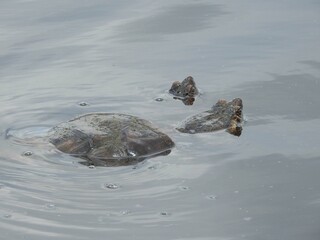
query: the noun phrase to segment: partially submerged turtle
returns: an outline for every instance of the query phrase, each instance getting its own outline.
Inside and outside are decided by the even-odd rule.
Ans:
[[[147,158],[169,154],[174,146],[174,143],[170,137],[160,131],[149,122],[145,120],[131,115],[112,113],[90,113],[73,119],[67,122],[59,124],[48,131],[43,139],[48,140],[59,150],[63,152],[87,160],[82,164],[101,166],[119,166],[135,164]],[[225,129],[230,133],[237,136],[241,136],[242,126],[242,112],[243,106],[241,98],[236,98],[229,102],[225,100],[220,100],[209,110],[186,119],[177,129],[180,132],[193,134],[197,133],[210,132]],[[198,92],[193,78],[189,76],[181,82],[174,82],[169,92],[181,100],[192,99]],[[12,137],[14,134],[6,132],[6,137]]]
[[[64,123],[58,125],[49,131],[49,141],[61,151],[86,160],[91,164],[98,166],[117,166],[134,164],[147,158],[156,156],[169,154],[171,150],[174,146],[174,142],[165,134],[161,132],[149,122],[143,119],[133,116],[124,114],[104,113],[93,113],[81,116]]]
[[[189,118],[184,121],[177,129],[179,131],[185,133],[196,133],[211,132],[219,130],[226,129],[230,133],[237,136],[241,136],[242,128],[241,124],[242,122],[242,112],[243,106],[241,98],[236,98],[229,102],[225,100],[219,100],[210,110],[200,113]]]
[[[174,99],[182,100],[185,105],[192,105],[195,100],[195,96],[198,95],[199,92],[197,88],[194,80],[193,77],[189,76],[182,81],[183,82],[177,81],[173,82],[173,83],[169,91],[170,94],[174,95]]]
[[[161,132],[149,122],[145,120],[131,115],[111,113],[92,113],[78,117],[54,127],[49,131],[49,141],[61,151],[87,160],[88,164],[92,164],[98,166],[118,166],[134,164],[147,158],[169,154],[174,146],[174,143],[169,136]],[[229,102],[225,100],[220,100],[213,106],[211,110],[195,115],[187,119],[183,123],[177,130],[184,133],[194,133],[211,132],[223,129],[227,129],[229,133],[240,136],[242,129],[241,125],[242,119],[242,101],[239,97]]]

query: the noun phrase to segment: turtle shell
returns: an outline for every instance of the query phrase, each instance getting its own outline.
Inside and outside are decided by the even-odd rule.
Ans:
[[[110,113],[92,113],[75,118],[67,122],[59,124],[50,130],[49,135],[49,141],[61,151],[86,160],[91,164],[101,166],[117,166],[134,164],[147,158],[169,154],[174,146],[174,142],[165,134],[161,132],[149,122],[143,119],[131,115]]]

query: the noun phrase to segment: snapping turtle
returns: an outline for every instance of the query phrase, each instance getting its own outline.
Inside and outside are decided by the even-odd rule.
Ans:
[[[104,113],[91,113],[73,119],[69,121],[58,125],[49,131],[49,141],[61,151],[87,160],[89,164],[101,166],[117,166],[134,164],[147,158],[156,156],[169,154],[171,150],[174,146],[174,142],[165,134],[161,132],[153,126],[147,121],[134,116],[124,114]]]
[[[119,166],[135,164],[147,158],[169,154],[175,145],[171,138],[157,129],[149,122],[145,120],[131,115],[112,113],[92,113],[80,116],[69,121],[58,125],[45,132],[44,140],[53,144],[58,150],[71,155],[88,161],[81,163],[87,165],[106,166]],[[237,136],[241,136],[242,111],[243,107],[241,98],[236,98],[229,102],[225,100],[220,100],[209,110],[186,119],[177,129],[180,132],[193,134],[197,133],[210,132],[225,129],[230,133]],[[181,83],[177,81],[173,83],[169,92],[184,102],[190,100],[192,105],[195,96],[198,92],[193,78],[190,76],[185,79]],[[14,137],[20,141],[19,134],[17,136],[8,129],[6,132],[6,138]]]
[[[173,82],[173,83],[169,91],[170,95],[171,94],[175,96],[172,98],[180,100],[186,105],[192,105],[195,100],[195,96],[198,95],[199,92],[197,88],[194,80],[193,77],[189,76],[182,81],[183,82],[177,81]]]
[[[60,151],[85,159],[88,163],[98,166],[118,166],[134,164],[147,158],[169,154],[174,146],[174,142],[165,134],[161,132],[149,122],[145,120],[131,115],[111,113],[91,113],[73,119],[67,122],[58,125],[49,131],[49,142],[56,146]],[[242,109],[243,107],[241,98],[237,98],[229,102],[225,100],[220,100],[209,110],[186,119],[177,130],[184,133],[195,133],[210,132],[225,129],[230,133],[237,136],[241,136]]]
[[[177,129],[179,131],[185,133],[196,133],[211,132],[219,130],[226,129],[230,133],[237,136],[241,136],[242,128],[241,124],[242,122],[242,112],[243,106],[241,98],[236,98],[229,102],[225,100],[220,100],[209,110],[195,115],[185,120]]]

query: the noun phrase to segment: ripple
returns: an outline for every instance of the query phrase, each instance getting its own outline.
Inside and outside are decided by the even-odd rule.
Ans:
[[[45,138],[48,134],[49,129],[50,131],[50,127],[46,126],[36,126],[32,125],[34,126],[28,126],[23,128],[13,129],[7,129],[6,132],[5,138],[16,144],[21,145],[32,145],[48,143],[47,142]]]
[[[182,191],[187,195],[190,187],[182,185],[186,179],[193,179],[197,178],[209,170],[207,165],[197,163],[191,164],[178,164],[174,162],[174,158],[160,157],[137,164],[133,170],[131,166],[104,168],[80,165],[72,156],[61,153],[44,141],[39,141],[38,137],[45,136],[48,127],[40,128],[33,126],[29,128],[10,129],[4,142],[10,146],[5,158],[0,158],[0,176],[2,176],[1,185],[6,187],[1,192],[1,200],[0,207],[7,210],[1,215],[10,214],[9,221],[4,221],[6,225],[0,224],[0,228],[13,229],[21,234],[27,230],[37,235],[42,236],[67,237],[63,234],[58,236],[59,233],[71,234],[77,231],[77,236],[81,236],[91,230],[103,238],[106,232],[123,230],[119,227],[124,224],[141,225],[145,227],[155,227],[163,223],[179,221],[190,215],[193,210],[185,209],[183,204],[179,207]],[[173,206],[168,206],[168,202]]]
[[[273,4],[265,4],[263,9],[257,4],[250,3],[250,10],[260,9],[261,17],[255,19],[256,14],[247,14],[248,4],[240,8],[234,3],[213,4],[209,1],[163,2],[148,5],[146,1],[83,1],[81,5],[73,1],[52,1],[49,7],[36,1],[6,1],[7,14],[2,14],[5,52],[1,55],[1,121],[0,132],[11,127],[0,139],[0,230],[2,239],[115,239],[145,239],[152,235],[154,239],[194,239],[227,238],[231,236],[249,236],[253,239],[282,232],[274,219],[296,218],[287,236],[294,236],[302,232],[317,233],[317,221],[309,221],[307,227],[299,223],[315,219],[319,200],[317,195],[319,156],[317,145],[319,111],[315,110],[319,104],[319,79],[317,73],[297,64],[297,58],[309,57],[310,61],[317,55],[315,51],[298,57],[296,45],[291,42],[286,49],[273,43],[280,39],[296,39],[297,34],[308,36],[308,50],[315,47],[315,20],[318,14],[313,4],[290,5],[290,11],[279,12]],[[89,110],[127,113],[141,116],[157,124],[175,140],[176,147],[169,156],[147,160],[133,167],[107,168],[80,165],[77,158],[61,153],[48,144],[45,140],[48,128]],[[174,129],[179,119],[209,109],[217,95],[239,95],[247,98],[248,115],[251,119],[241,139],[228,136],[224,133],[196,135],[180,135]],[[170,87],[171,78],[179,77],[180,71],[197,71],[200,83],[207,92],[189,109],[184,108],[166,94],[161,95],[160,90]],[[287,68],[280,71],[290,74],[290,68],[298,69],[301,75],[280,76],[278,71],[267,75],[265,69],[273,66],[269,60],[280,59],[275,64],[288,62],[286,55],[294,57]],[[260,51],[249,56],[245,48],[240,51],[232,51],[244,44]],[[256,69],[247,80],[243,77],[254,61]],[[269,39],[265,38],[266,33],[258,27],[270,26]],[[258,20],[253,29],[247,30],[252,20]],[[275,10],[275,19],[264,17]],[[279,32],[279,21],[284,26],[285,32]],[[212,78],[210,74],[218,69],[218,77]],[[255,222],[265,212],[271,213],[259,221]],[[239,206],[250,211],[237,213]],[[238,219],[244,227],[233,226]],[[273,139],[281,139],[275,149]],[[233,20],[242,15],[246,15],[246,19]],[[306,31],[292,31],[303,26]],[[261,95],[261,88],[270,94]],[[213,34],[216,45],[211,45]],[[215,52],[217,61],[210,57]],[[108,189],[107,184],[117,185]],[[272,164],[278,160],[283,164]],[[269,53],[261,59],[262,53]],[[295,176],[305,176],[301,180]]]

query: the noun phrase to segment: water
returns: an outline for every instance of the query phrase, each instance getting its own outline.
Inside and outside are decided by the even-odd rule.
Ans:
[[[319,175],[320,159],[319,141],[320,129],[320,48],[320,6],[318,1],[311,0],[255,1],[157,1],[94,1],[2,0],[0,4],[0,110],[0,219],[1,239],[160,239],[225,240],[236,239],[269,240],[320,239],[320,179]],[[42,134],[52,126],[84,113],[101,111],[131,114],[148,119],[158,126],[175,141],[176,147],[170,155],[147,160],[135,166],[110,168],[83,166],[77,159],[59,152],[44,142],[28,143],[5,137],[8,129],[19,134]],[[240,138],[224,133],[189,135],[179,133],[173,129],[186,117],[210,108],[220,98],[230,98],[241,97],[244,102],[244,112],[247,120]],[[192,106],[184,106],[180,101],[171,99],[166,92],[174,80],[181,80],[189,75],[194,77],[202,93]]]

